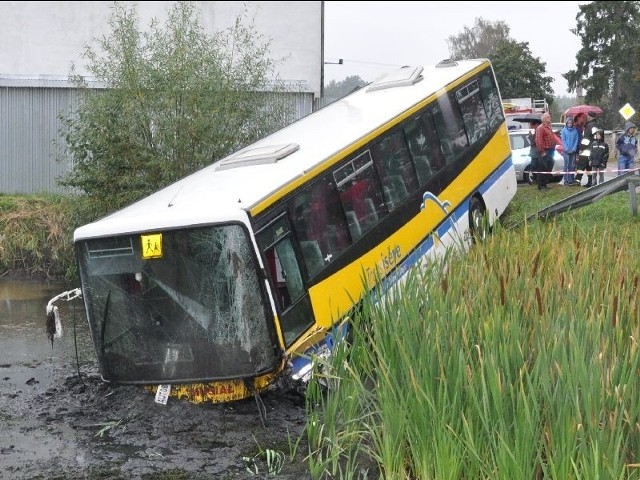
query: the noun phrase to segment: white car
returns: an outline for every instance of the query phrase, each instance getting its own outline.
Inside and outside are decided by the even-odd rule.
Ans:
[[[529,154],[530,150],[530,136],[531,130],[527,129],[521,129],[508,131],[512,154],[512,160],[515,168],[517,181],[531,183],[535,182],[535,176],[530,173],[532,171],[531,164],[531,159]],[[562,149],[560,145],[557,145],[554,155],[554,164],[551,172],[556,172],[550,181],[559,183],[562,179],[562,173],[564,169],[564,159],[561,153]]]

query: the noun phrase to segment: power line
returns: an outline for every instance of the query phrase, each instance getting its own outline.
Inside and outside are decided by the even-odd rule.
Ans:
[[[396,64],[392,64],[375,62],[364,61],[347,59],[343,59],[344,62],[349,62],[354,63],[365,64],[382,66],[397,67],[401,67],[405,65]]]

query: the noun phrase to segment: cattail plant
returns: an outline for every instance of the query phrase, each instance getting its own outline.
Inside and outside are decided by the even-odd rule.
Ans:
[[[640,373],[638,303],[638,277],[640,258],[640,237],[627,228],[605,228],[605,220],[590,230],[578,225],[529,224],[519,230],[501,231],[462,256],[454,253],[422,270],[410,271],[407,280],[377,302],[367,299],[351,321],[352,337],[323,368],[324,375],[333,376],[335,388],[314,391],[309,418],[324,425],[308,430],[316,478],[455,479],[553,479],[640,478]]]

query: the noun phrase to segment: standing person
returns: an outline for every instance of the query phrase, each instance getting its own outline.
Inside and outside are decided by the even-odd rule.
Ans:
[[[536,121],[529,123],[529,139],[530,149],[529,154],[531,161],[531,171],[527,176],[527,180],[530,185],[533,184],[536,175],[532,172],[537,171],[540,160],[541,154],[536,145],[535,138],[535,134],[537,126],[542,122]]]
[[[591,164],[590,155],[590,146],[594,139],[595,132],[598,128],[596,122],[597,113],[593,111],[589,111],[587,114],[587,119],[584,128],[582,146],[580,157],[581,157],[581,168],[585,170],[587,177],[587,182],[585,186],[587,188],[592,186]]]
[[[585,113],[579,112],[574,117],[574,127],[579,131],[579,143],[578,152],[576,158],[576,172],[575,180],[577,185],[581,185],[582,178],[588,162],[588,157],[584,157],[583,153],[585,146],[583,143],[587,118]],[[588,146],[587,142],[586,146]]]
[[[604,132],[601,128],[594,127],[595,131],[593,134],[593,140],[590,146],[590,159],[592,170],[593,185],[597,185],[604,182],[604,171],[606,168],[609,156],[609,147],[607,143],[604,139]]]
[[[535,144],[541,155],[538,165],[538,171],[537,178],[539,190],[548,189],[549,175],[547,172],[551,172],[553,164],[553,156],[555,151],[555,147],[558,143],[557,138],[551,127],[552,119],[550,113],[546,112],[541,115],[542,123],[536,128],[535,137]]]
[[[637,130],[635,123],[627,122],[625,126],[625,132],[616,140],[616,148],[618,152],[618,176],[633,168],[635,159],[638,149],[638,139],[635,137]]]
[[[576,157],[578,149],[580,135],[578,131],[574,126],[573,117],[568,116],[566,120],[565,125],[561,132],[561,139],[563,147],[564,167],[564,171],[563,182],[566,186],[578,184],[575,180],[574,172],[576,167]]]

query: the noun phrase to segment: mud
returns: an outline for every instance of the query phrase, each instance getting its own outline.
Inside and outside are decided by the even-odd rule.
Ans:
[[[89,363],[79,367],[73,362],[60,364],[58,358],[3,364],[0,355],[0,479],[239,479],[272,478],[298,480],[311,479],[305,459],[308,449],[304,432],[305,417],[303,396],[299,391],[280,389],[265,392],[260,396],[266,411],[264,424],[255,398],[225,404],[195,404],[170,398],[166,406],[156,403],[153,395],[142,387],[115,385],[103,382],[95,365]],[[278,452],[283,460],[281,470],[274,461],[268,464],[264,452],[268,449]]]
[[[96,358],[81,300],[59,304],[65,334],[52,345],[45,335],[45,308],[50,298],[73,287],[62,283],[0,278],[0,480],[39,479],[53,480],[82,479],[238,479],[275,478],[287,480],[310,479],[306,457],[308,449],[304,432],[305,416],[303,392],[287,388],[274,389],[261,394],[266,420],[264,424],[255,398],[224,404],[194,404],[170,397],[166,405],[156,404],[154,395],[140,386],[125,386],[106,383],[99,376]],[[268,450],[278,452],[283,461],[281,470],[274,462],[267,463],[264,453]]]

